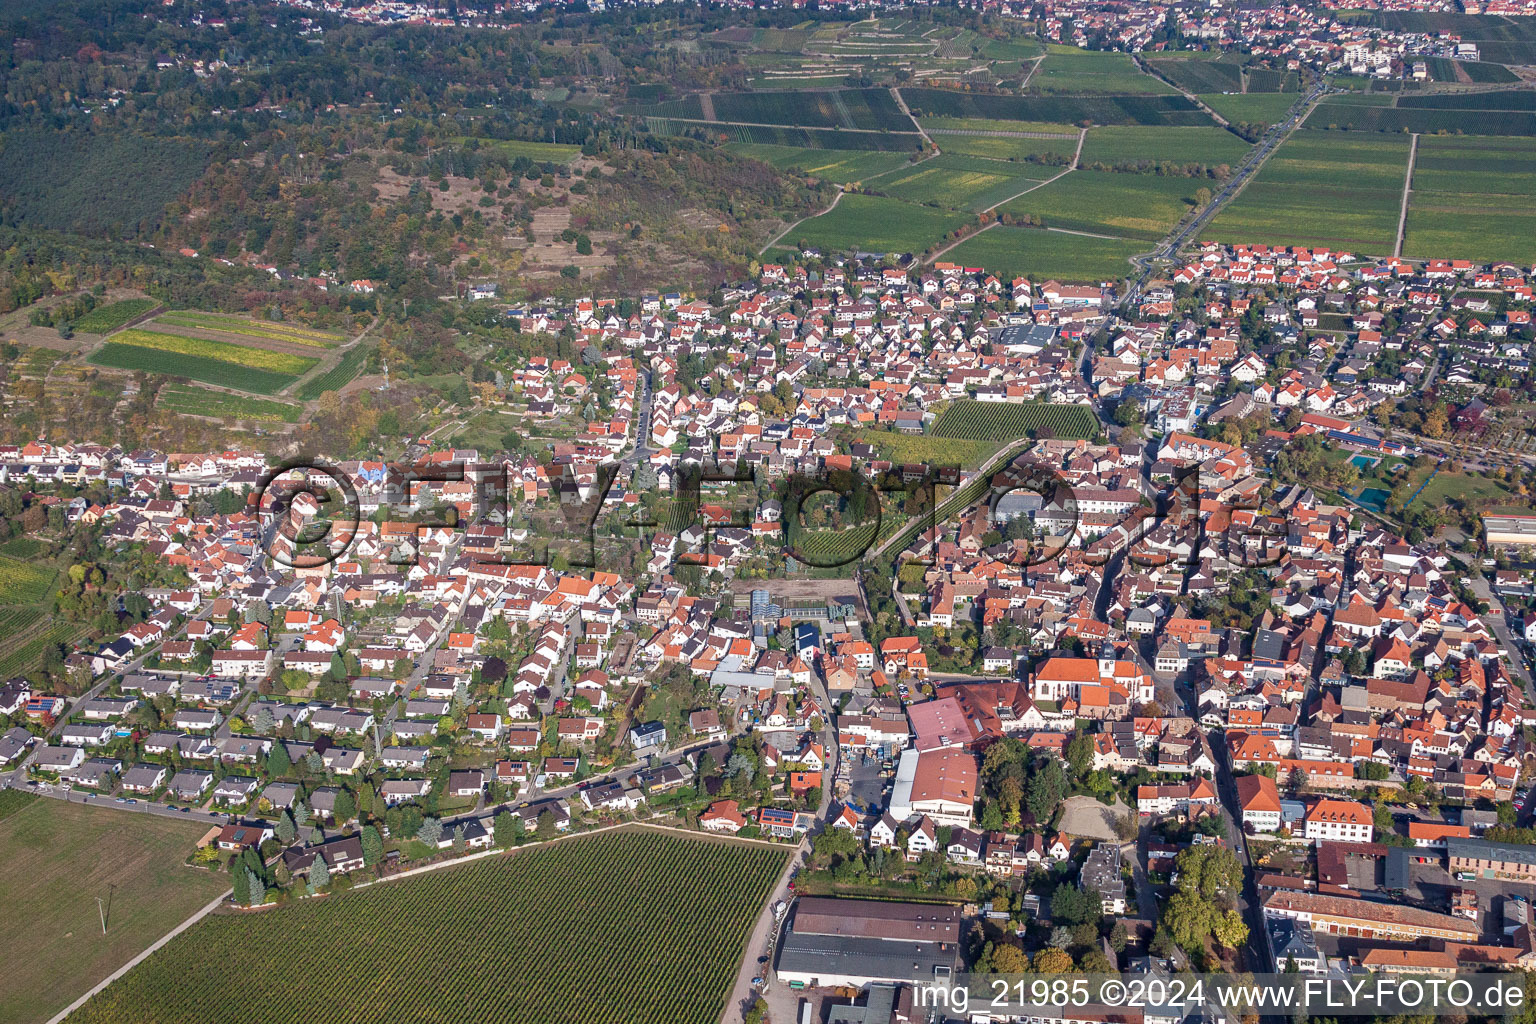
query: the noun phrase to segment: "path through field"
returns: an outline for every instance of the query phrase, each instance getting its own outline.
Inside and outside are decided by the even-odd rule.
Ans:
[[[1408,212],[1412,180],[1414,171],[1419,133],[1412,133],[1410,151],[1406,169],[1402,193],[1399,218],[1397,227],[1393,253],[1394,257],[1400,257],[1405,233],[1406,217]]]
[[[1054,182],[1077,168],[1086,136],[1087,129],[1079,129],[1077,144],[1072,161],[1066,168],[1046,180],[1037,182],[1029,187],[994,204],[981,212],[989,213],[1011,201]],[[925,261],[929,265],[959,245],[998,225],[999,221],[994,219],[977,231],[955,241],[936,252]],[[1088,237],[1108,238],[1112,236],[1090,235]],[[1086,232],[1065,232],[1069,233],[1088,235]]]

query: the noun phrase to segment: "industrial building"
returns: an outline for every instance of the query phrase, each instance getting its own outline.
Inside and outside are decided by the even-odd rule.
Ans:
[[[774,968],[780,981],[821,987],[844,986],[862,987],[879,982],[906,983],[947,982],[960,967],[960,912],[951,906],[801,896],[792,908]]]

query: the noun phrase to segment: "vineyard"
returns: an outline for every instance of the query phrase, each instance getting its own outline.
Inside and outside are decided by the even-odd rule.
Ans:
[[[1002,443],[1025,437],[1049,437],[1063,439],[1090,439],[1098,433],[1099,424],[1091,409],[1084,405],[1039,403],[997,403],[960,400],[950,405],[935,423],[932,432],[934,436]]]
[[[175,413],[225,419],[241,419],[277,422],[297,422],[301,411],[300,407],[280,402],[229,394],[181,384],[168,384],[159,391],[158,406]]]
[[[250,368],[211,358],[203,358],[108,341],[91,355],[89,361],[96,365],[128,370],[142,370],[262,394],[274,393],[295,379],[295,375]]]
[[[366,363],[368,350],[360,344],[343,355],[335,366],[300,385],[294,392],[295,397],[307,401],[318,397],[325,392],[339,390],[356,377]]]
[[[202,359],[219,361],[246,368],[297,375],[306,371],[317,362],[316,358],[221,342],[195,337],[131,328],[113,336],[112,344],[170,353]]]
[[[845,565],[857,559],[876,542],[878,534],[890,532],[884,529],[884,520],[872,520],[854,527],[842,529],[805,529],[791,523],[786,532],[785,553],[809,565],[817,567],[833,567]]]
[[[52,565],[42,565],[0,555],[0,600],[7,604],[31,604],[43,600],[50,592],[56,573]]]
[[[51,647],[61,648],[68,647],[81,637],[85,631],[81,626],[64,620],[55,620],[42,629],[21,637],[7,635],[0,643],[0,676],[9,677],[26,672],[36,667]]]
[[[1086,120],[1098,124],[1211,125],[1211,120],[1194,102],[1183,96],[1140,95],[1044,96],[1018,96],[961,92],[931,88],[902,88],[902,95],[914,115],[1077,124]]]
[[[332,346],[341,339],[335,334],[301,326],[282,323],[253,321],[235,317],[176,310],[157,317],[155,323],[164,325],[203,329],[323,348]]]
[[[70,1020],[84,1024],[287,1024],[292,1021],[384,1019],[419,1022],[494,1020],[507,1024],[712,1024],[719,1019],[734,980],[748,930],[786,859],[785,850],[636,829],[567,840],[395,882],[293,904],[252,916],[212,916],[188,930],[77,1011]]]
[[[79,332],[103,334],[121,327],[135,318],[143,315],[156,307],[156,299],[129,299],[98,307],[74,321],[72,325],[73,329]]]

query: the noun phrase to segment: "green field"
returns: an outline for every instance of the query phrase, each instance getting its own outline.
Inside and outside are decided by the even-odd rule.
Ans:
[[[317,398],[327,391],[338,391],[355,378],[366,365],[370,349],[362,343],[359,343],[342,355],[336,366],[306,381],[295,389],[294,396],[306,401]]]
[[[999,161],[1027,162],[1036,164],[1036,173],[1044,177],[1069,164],[1077,146],[1076,136],[1068,138],[1038,138],[1011,136],[996,136],[962,133],[950,129],[930,130],[930,134],[945,156],[964,155]],[[1055,158],[1049,161],[1038,159],[1047,156]]]
[[[1397,106],[1401,108],[1420,108],[1474,110],[1512,110],[1525,111],[1536,110],[1536,90],[1518,90],[1465,93],[1441,93],[1417,96],[1405,96],[1398,99]]]
[[[1480,261],[1507,260],[1527,264],[1536,259],[1536,140],[1521,138],[1423,136],[1419,140],[1404,246],[1404,256],[1424,258],[1466,258]]]
[[[207,826],[125,811],[40,799],[0,822],[0,901],[14,922],[25,922],[25,941],[8,941],[0,958],[0,1020],[18,1024],[42,1023],[229,887],[229,877],[182,864]],[[106,936],[102,935],[97,897],[111,900]]]
[[[897,131],[909,131],[912,127],[911,121],[900,110],[887,89],[846,89],[842,90],[780,91],[749,93],[715,93],[711,98],[717,121],[809,127]],[[692,116],[671,112],[663,116]],[[704,115],[700,104],[698,117]]]
[[[1031,214],[1045,226],[1125,238],[1159,240],[1191,209],[1196,191],[1215,184],[1207,179],[1093,171],[1076,171],[1004,205],[1002,211],[1020,218]]]
[[[914,114],[920,118],[938,117],[1033,122],[1077,125],[1085,121],[1098,124],[1211,125],[1210,118],[1189,99],[1180,95],[1013,95],[965,92],[932,88],[908,87],[901,90],[903,97]],[[1146,81],[1160,84],[1148,76],[1139,76]]]
[[[317,358],[191,336],[133,328],[129,328],[113,336],[111,344],[157,351],[178,355],[219,361],[242,367],[296,375],[303,373],[318,362]]]
[[[1230,242],[1322,246],[1374,254],[1390,253],[1394,242],[1409,147],[1408,137],[1346,135],[1314,131],[1297,131],[1272,156],[1252,182],[1210,224],[1200,237]]]
[[[1028,81],[1028,89],[1041,93],[1101,94],[1121,95],[1134,94],[1168,95],[1176,91],[1155,77],[1142,73],[1129,54],[1106,51],[1083,51],[1067,48],[1051,47],[1039,68]]]
[[[906,203],[895,199],[849,194],[842,197],[835,209],[799,224],[782,240],[785,245],[797,244],[803,239],[808,244],[830,252],[858,251],[879,252],[919,252],[941,240],[947,233],[971,221],[969,215]]]
[[[1089,130],[1085,141],[1081,159],[1083,167],[1099,164],[1110,167],[1147,163],[1196,164],[1212,167],[1221,165],[1236,166],[1251,147],[1246,141],[1220,127],[1173,127],[1107,126]]]
[[[525,157],[537,162],[546,163],[569,164],[582,154],[580,146],[536,141],[479,139],[481,147],[497,150],[512,158]]]
[[[159,393],[158,403],[160,407],[176,413],[226,419],[240,419],[296,423],[302,410],[297,406],[285,403],[230,394],[193,386],[172,383],[164,386]]]
[[[1300,78],[1296,72],[1284,72],[1258,68],[1247,72],[1249,93],[1295,93],[1300,91]]]
[[[841,184],[860,181],[872,176],[897,169],[911,162],[906,152],[848,151],[769,145],[733,143],[724,147],[730,152],[769,163],[780,169]]]
[[[1099,433],[1099,423],[1092,410],[1084,405],[1039,403],[1002,403],[959,400],[947,407],[934,424],[931,433],[936,437],[1004,443],[1026,437],[1050,437],[1062,439],[1091,439]]]
[[[1237,95],[1201,94],[1199,100],[1233,123],[1266,124],[1278,123],[1294,103],[1296,97],[1279,93]]]
[[[919,464],[939,466],[956,465],[966,468],[977,468],[996,452],[997,447],[993,442],[965,440],[956,438],[940,438],[927,434],[909,434],[884,430],[864,429],[857,432],[854,440],[874,446],[882,457],[896,464]]]
[[[1067,282],[1097,282],[1123,278],[1132,271],[1127,258],[1151,248],[1144,242],[1097,238],[1032,228],[996,226],[969,238],[946,254],[945,259],[966,266],[981,266],[1004,281],[1020,275],[1041,281],[1052,278]]]
[[[946,154],[890,173],[865,185],[897,199],[977,212],[991,208],[1035,184],[1056,171],[1037,165]]]
[[[1492,135],[1536,136],[1536,110],[1471,110],[1463,109],[1362,106],[1327,100],[1318,106],[1304,123],[1310,129],[1336,129],[1366,132],[1401,133],[1405,132]]]
[[[121,327],[135,318],[143,315],[158,306],[157,300],[144,298],[123,300],[95,308],[72,323],[73,329],[79,332],[103,334]]]
[[[921,136],[914,132],[872,132],[778,126],[719,123],[701,125],[660,118],[646,118],[650,132],[660,136],[679,135],[684,130],[703,130],[731,144],[766,145],[807,149],[890,152],[908,154],[919,151],[923,145]]]
[[[83,1024],[286,1024],[296,1021],[500,1022],[504,1024],[712,1024],[719,1019],[735,978],[749,929],[786,861],[788,850],[637,829],[562,841],[398,881],[283,906],[255,916],[209,916],[87,1003],[71,1020]]]
[[[923,128],[931,132],[937,130],[955,130],[973,132],[1039,133],[1066,136],[1074,145],[1079,130],[1074,124],[992,119],[977,117],[930,116],[917,119]]]
[[[244,318],[192,311],[170,311],[154,319],[155,324],[210,330],[244,336],[282,341],[320,348],[329,347],[342,339],[339,335],[295,324],[269,321],[257,321]]]
[[[1186,91],[1197,94],[1209,92],[1242,92],[1242,74],[1237,64],[1221,59],[1220,52],[1183,54],[1169,58],[1148,58],[1148,65]]]
[[[51,563],[41,563],[0,555],[0,600],[7,604],[31,604],[42,600],[51,593],[53,582],[58,572]]]
[[[89,361],[97,365],[129,370],[139,370],[185,378],[259,394],[273,394],[294,380],[299,375],[250,368],[219,360],[112,342],[107,342],[91,355]]]

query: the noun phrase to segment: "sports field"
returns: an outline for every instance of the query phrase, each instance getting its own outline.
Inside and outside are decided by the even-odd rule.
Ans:
[[[786,860],[789,849],[637,828],[561,841],[401,880],[240,916],[213,916],[191,928],[84,1006],[71,1021],[87,1024],[287,1024],[297,1021],[501,1022],[505,1024],[712,1024],[719,1020],[735,978],[748,931]]]
[[[13,923],[13,936],[0,953],[0,1019],[15,1024],[29,1024],[47,1019],[229,887],[229,877],[182,864],[208,827],[157,816],[40,798],[0,822],[0,901]],[[106,934],[102,934],[97,897],[110,902]]]
[[[944,259],[967,266],[981,266],[1004,281],[1020,275],[1041,281],[1053,277],[1064,282],[1096,282],[1123,278],[1133,270],[1127,258],[1150,248],[1146,242],[1096,238],[1034,228],[996,226],[969,238],[946,254]]]
[[[1201,237],[1220,241],[1323,246],[1364,254],[1390,254],[1394,243],[1410,141],[1406,136],[1377,136],[1303,130],[1293,134],[1261,169],[1257,177],[1207,226]]]
[[[844,196],[832,211],[799,224],[785,237],[783,245],[798,244],[802,239],[809,245],[833,252],[859,251],[908,253],[921,251],[941,240],[945,234],[973,220],[972,215],[911,204],[890,198],[850,194]]]

